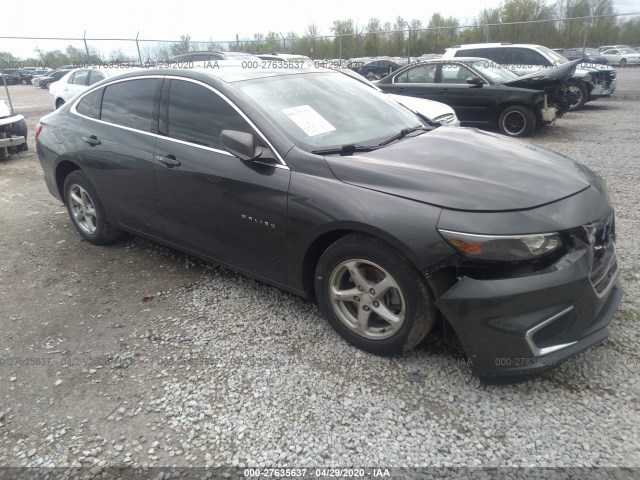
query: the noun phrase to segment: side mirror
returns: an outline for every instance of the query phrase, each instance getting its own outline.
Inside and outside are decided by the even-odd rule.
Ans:
[[[239,131],[229,130],[222,130],[220,137],[223,147],[230,153],[246,161],[253,160],[261,156],[263,152],[263,149],[255,146],[255,139],[253,134]]]
[[[468,84],[476,86],[481,87],[483,86],[484,82],[481,78],[476,76],[471,76],[473,77],[468,77],[466,81]]]

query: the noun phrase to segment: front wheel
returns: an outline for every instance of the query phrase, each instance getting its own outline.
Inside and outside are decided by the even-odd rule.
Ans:
[[[425,279],[408,260],[388,244],[376,238],[355,234],[342,238],[329,247],[321,257],[316,269],[315,280],[315,292],[321,311],[335,330],[350,343],[368,352],[379,355],[394,355],[410,350],[423,340],[434,324],[436,315],[433,303],[433,296]]]
[[[64,184],[64,198],[67,209],[76,229],[84,239],[93,244],[100,245],[110,242],[118,238],[121,232],[114,228],[108,221],[97,193],[87,175],[79,169],[70,173],[66,178]]]
[[[59,109],[63,104],[64,106],[65,101],[63,99],[59,98],[56,102],[56,109]]]
[[[574,111],[581,108],[588,100],[588,94],[586,86],[582,82],[570,81],[567,85],[567,91],[572,95],[573,99],[569,103],[568,111]]]
[[[626,67],[627,63],[627,59],[623,58],[620,61],[620,66],[622,67]]]
[[[499,120],[499,128],[502,133],[511,137],[523,137],[531,135],[535,129],[536,123],[536,118],[534,113],[529,108],[519,105],[513,105],[504,109],[500,115]]]

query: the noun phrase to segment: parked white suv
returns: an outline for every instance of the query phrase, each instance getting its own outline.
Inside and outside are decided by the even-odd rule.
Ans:
[[[544,46],[528,44],[489,43],[458,45],[448,49],[442,58],[463,57],[479,57],[486,58],[511,70],[520,75],[530,74],[545,68],[550,68],[570,61],[558,53]],[[608,66],[589,65],[581,64],[576,70],[573,76],[568,83],[568,88],[576,97],[570,108],[572,110],[579,108],[587,102],[600,97],[610,96],[616,89],[616,71]]]
[[[120,68],[109,68],[89,67],[72,70],[57,81],[52,83],[49,87],[53,109],[57,109],[76,95],[84,91],[92,85],[100,81],[138,68],[134,67]]]

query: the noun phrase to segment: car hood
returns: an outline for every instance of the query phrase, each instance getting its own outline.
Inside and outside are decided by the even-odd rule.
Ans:
[[[401,140],[384,148],[351,156],[329,155],[325,158],[336,177],[343,182],[450,209],[473,211],[499,211],[527,209],[550,203],[575,194],[590,186],[590,176],[580,164],[552,151],[490,133],[468,128],[438,128],[428,133]]]
[[[524,88],[537,88],[543,84],[547,84],[549,81],[558,80],[569,78],[574,75],[577,66],[582,60],[575,60],[560,65],[547,68],[544,68],[530,74],[524,75],[516,79],[502,83],[509,86]]]
[[[412,111],[423,115],[432,120],[443,115],[451,114],[455,114],[454,110],[449,106],[443,103],[426,99],[411,97],[404,95],[388,94],[386,95]]]

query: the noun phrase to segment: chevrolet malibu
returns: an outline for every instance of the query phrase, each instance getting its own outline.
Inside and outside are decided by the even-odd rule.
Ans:
[[[543,371],[604,339],[622,294],[615,252],[615,218],[604,181],[586,166],[546,149],[473,129],[435,127],[383,94],[339,72],[324,70],[243,70],[236,67],[178,71],[154,70],[132,72],[102,81],[42,119],[37,128],[37,148],[48,190],[65,204],[78,233],[91,244],[106,244],[125,231],[156,241],[316,301],[328,322],[346,341],[379,356],[404,353],[419,344],[435,326],[463,348],[475,373],[481,376],[510,376]]]

